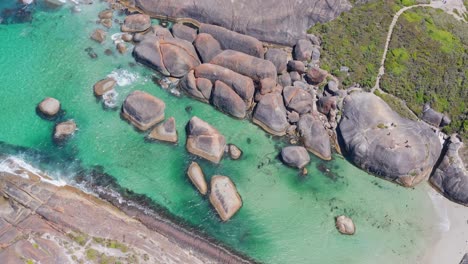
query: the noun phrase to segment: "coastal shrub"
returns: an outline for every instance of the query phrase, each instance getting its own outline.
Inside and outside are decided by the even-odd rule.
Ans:
[[[405,101],[407,106],[416,114],[421,116],[424,103],[430,103],[434,110],[447,114],[453,122],[443,130],[448,133],[458,132],[464,139],[468,139],[467,129],[468,125],[468,111],[466,105],[468,98],[468,35],[466,29],[466,23],[457,20],[450,15],[428,8],[417,8],[405,12],[400,18],[395,28],[394,34],[390,43],[388,56],[385,64],[386,72],[381,81],[381,89]]]

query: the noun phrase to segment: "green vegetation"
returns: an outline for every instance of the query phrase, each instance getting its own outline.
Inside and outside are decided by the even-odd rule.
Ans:
[[[434,109],[449,115],[452,120],[452,124],[444,129],[446,133],[459,132],[464,138],[468,138],[468,112],[467,108],[468,94],[468,32],[466,23],[460,22],[451,16],[440,11],[428,8],[420,8],[406,11],[400,18],[396,26],[400,30],[395,30],[389,48],[388,56],[385,64],[386,72],[382,79],[381,86],[383,90],[404,100],[409,108],[418,115],[422,114],[423,103],[429,102]],[[395,105],[389,104],[396,110]]]
[[[75,242],[81,246],[83,246],[87,243],[88,239],[88,235],[87,235],[83,233],[69,233],[68,236]]]
[[[85,255],[86,253],[86,258],[89,260],[93,261],[97,259],[100,254],[98,251],[92,248],[90,248],[86,250]]]
[[[468,37],[467,25],[440,10],[419,7],[404,12],[400,17],[395,27],[385,63],[386,73],[381,80],[380,87],[390,94],[377,94],[402,116],[414,119],[414,115],[408,112],[408,108],[420,117],[424,103],[429,102],[434,109],[450,116],[452,124],[444,129],[446,133],[459,132],[464,138],[468,138],[468,112],[466,105],[468,101]],[[349,12],[343,14],[333,21],[313,26],[308,32],[321,36],[322,40],[321,66],[336,76],[345,87],[357,82],[368,89],[374,86],[378,71],[388,29],[394,14],[402,7],[422,3],[416,0],[383,0],[356,6]],[[341,66],[349,66],[349,73],[339,71]]]
[[[315,25],[307,32],[322,36],[322,48],[321,67],[335,75],[346,86],[351,85],[353,83],[359,83],[365,87],[372,87],[375,82],[384,48],[387,30],[392,20],[392,16],[401,6],[393,1],[379,1],[355,7],[349,12],[342,13],[337,19],[327,23]],[[350,69],[349,74],[345,72],[340,72],[340,66],[346,66]]]

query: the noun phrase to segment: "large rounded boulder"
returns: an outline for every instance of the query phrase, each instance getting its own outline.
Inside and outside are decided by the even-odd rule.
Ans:
[[[149,16],[144,14],[134,14],[126,17],[122,26],[121,27],[121,31],[124,32],[133,32],[131,33],[137,32],[141,32],[146,30],[150,28],[151,26],[151,20]]]
[[[287,146],[289,147],[284,147],[281,152],[281,158],[284,163],[289,166],[300,169],[304,167],[310,162],[310,158],[309,154],[305,148],[301,146]]]
[[[220,175],[214,175],[211,179],[211,190],[209,198],[211,203],[223,221],[229,220],[242,206],[242,201],[240,196],[237,191],[236,187],[229,177]]]
[[[463,150],[465,146],[456,135],[452,135],[448,144],[446,153],[445,153],[444,157],[432,176],[431,175],[430,181],[434,187],[450,200],[463,205],[468,206],[468,171],[462,159],[464,151]]]
[[[228,86],[224,83],[220,81],[216,81],[215,86],[212,97],[212,102],[215,107],[221,111],[230,115],[237,118],[243,119],[246,114],[246,105],[242,98],[237,94]]]
[[[60,102],[56,99],[54,98],[48,97],[39,103],[37,109],[43,114],[48,117],[52,117],[56,115],[60,110],[61,106]]]
[[[338,130],[344,149],[350,160],[354,162],[357,166],[369,172],[388,180],[396,182],[404,186],[414,186],[430,174],[441,152],[441,144],[437,135],[429,126],[422,122],[409,120],[401,117],[388,106],[384,101],[374,94],[354,92],[344,99],[343,117],[340,122]]]
[[[289,125],[287,118],[287,114],[286,109],[284,105],[282,95],[275,93],[270,93],[263,96],[256,106],[253,116],[253,122],[261,127],[269,133],[274,135],[281,136],[285,135]]]
[[[128,95],[123,104],[122,109],[122,117],[124,118],[140,130],[145,131],[156,124],[163,120],[165,116],[165,104],[162,100],[147,93],[142,91],[137,90]]]
[[[298,87],[288,86],[283,89],[283,95],[286,107],[299,113],[300,114],[304,114],[309,112],[313,109],[314,99],[310,93]]]
[[[137,61],[157,71],[166,76],[171,76],[180,78],[187,74],[192,69],[200,64],[197,54],[192,44],[185,40],[173,38],[164,38],[164,39],[151,35],[147,37],[134,48],[133,55]]]
[[[215,163],[219,163],[219,162],[223,156],[226,145],[226,141],[224,136],[216,129],[204,121],[194,115],[190,120],[187,126],[187,138],[186,147],[188,151],[193,154]]]
[[[215,56],[222,52],[221,46],[220,45],[218,41],[209,34],[204,33],[200,33],[196,38],[194,42],[195,47],[199,54],[202,61],[202,62],[207,63],[212,60]]]
[[[320,158],[324,160],[331,160],[331,145],[329,136],[323,124],[317,116],[310,114],[306,114],[302,115],[298,123],[298,127],[301,138],[306,149]]]

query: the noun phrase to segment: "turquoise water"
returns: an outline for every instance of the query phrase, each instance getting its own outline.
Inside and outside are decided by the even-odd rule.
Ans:
[[[71,177],[73,169],[69,165],[76,163],[85,168],[101,167],[124,187],[145,195],[191,225],[228,245],[262,262],[273,263],[416,263],[428,243],[435,224],[427,221],[434,214],[430,200],[424,188],[406,189],[366,174],[338,156],[328,163],[313,157],[306,177],[301,177],[296,170],[285,167],[277,157],[283,142],[268,135],[252,123],[233,119],[216,111],[210,106],[185,97],[178,98],[152,83],[153,72],[134,64],[130,54],[119,55],[109,39],[102,46],[90,40],[89,36],[96,27],[97,13],[105,7],[102,3],[82,7],[81,14],[72,14],[68,7],[57,10],[36,9],[32,23],[0,25],[0,140],[18,148],[0,147],[0,152],[15,152],[57,177]],[[144,136],[120,118],[119,111],[105,110],[93,95],[92,84],[116,70],[120,76],[130,74],[136,78],[130,85],[117,87],[119,104],[134,89],[146,91],[166,101],[166,117],[175,116],[180,137],[177,145],[144,141]],[[215,174],[229,175],[235,183],[245,204],[227,224],[221,222],[205,197],[201,197],[185,176],[186,169],[191,160],[197,160],[209,178]],[[218,166],[188,155],[184,147],[186,122],[195,115],[207,121],[219,129],[231,143],[238,145],[245,152],[240,161],[235,161],[225,158]],[[39,118],[35,112],[36,104],[49,95],[60,100],[64,111],[60,119],[75,119],[80,131],[63,146],[54,145],[51,138],[54,122]],[[352,217],[358,227],[355,236],[341,236],[334,227],[334,217],[344,213]],[[24,155],[26,148],[56,158],[48,160],[38,160],[36,155]],[[90,47],[98,54],[98,59],[91,59],[84,50]],[[115,54],[108,56],[104,54],[105,49],[112,49]],[[323,173],[317,168],[328,169],[329,173]]]

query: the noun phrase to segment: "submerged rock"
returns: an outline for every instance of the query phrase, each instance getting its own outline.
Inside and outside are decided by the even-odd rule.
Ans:
[[[299,133],[306,149],[320,158],[324,160],[331,160],[331,145],[329,136],[321,121],[315,116],[311,114],[307,114],[300,117],[298,124]]]
[[[130,15],[126,17],[122,26],[121,27],[121,31],[124,32],[132,32],[132,33],[145,31],[151,27],[151,20],[149,16],[144,14],[133,14],[135,15]]]
[[[171,117],[162,123],[157,125],[151,132],[148,136],[148,138],[156,140],[164,141],[168,142],[175,143],[178,141],[178,137],[177,133],[175,120],[174,117]]]
[[[341,215],[336,218],[336,227],[341,234],[349,235],[353,235],[355,232],[355,226],[351,218],[347,217],[348,216]]]
[[[287,117],[286,109],[284,105],[282,95],[275,93],[271,93],[264,95],[257,105],[254,112],[252,121],[261,127],[266,131],[271,134],[281,136],[285,135],[286,131],[289,126],[288,122]]]
[[[98,17],[101,19],[112,19],[113,17],[113,10],[111,9],[107,9],[102,11],[98,14]]]
[[[72,120],[69,120],[64,122],[60,123],[55,126],[54,133],[53,137],[55,141],[59,141],[60,142],[65,140],[69,138],[77,129],[76,123]]]
[[[401,117],[388,106],[384,101],[374,94],[354,92],[344,99],[344,108],[338,131],[343,143],[343,148],[350,159],[359,167],[367,171],[405,186],[414,186],[429,175],[441,152],[441,144],[435,132],[423,122],[416,122]]]
[[[255,38],[250,36],[244,35],[227,29],[222,27],[210,24],[204,24],[202,23],[199,28],[199,33],[205,33],[209,34],[215,38],[220,44],[222,49],[227,50],[233,50],[237,51],[253,56],[260,58],[264,58],[265,51],[261,42]]]
[[[456,135],[451,135],[446,152],[441,162],[430,179],[431,184],[446,197],[451,200],[457,203],[468,206],[468,171],[462,159],[464,145]]]
[[[229,220],[242,206],[242,201],[233,182],[227,176],[215,175],[211,178],[211,190],[209,198],[211,203],[223,221]]]
[[[193,184],[198,190],[202,195],[206,195],[208,189],[204,174],[201,168],[198,163],[192,161],[187,171],[187,175]]]
[[[187,126],[187,138],[186,147],[188,151],[193,154],[201,157],[215,163],[219,163],[224,153],[224,150],[226,146],[226,141],[224,136],[216,129],[204,121],[195,116],[190,119],[190,120]]]
[[[105,94],[107,92],[113,89],[114,89],[115,85],[116,85],[116,81],[114,78],[110,77],[99,81],[93,86],[95,96],[101,96]]]
[[[97,29],[92,33],[91,38],[92,39],[99,43],[103,43],[105,41],[107,33],[103,30],[101,29]]]
[[[41,101],[38,106],[38,110],[43,114],[48,117],[52,117],[56,115],[60,110],[61,105],[59,101],[58,100],[54,98],[48,97]]]
[[[122,109],[122,116],[138,129],[144,131],[148,130],[149,128],[163,120],[164,120],[165,103],[158,98],[152,95],[142,91],[137,90],[128,95],[123,104]]]
[[[287,165],[292,167],[301,169],[302,168],[306,166],[310,161],[310,157],[307,151],[304,147],[300,146],[287,146],[289,147],[284,147],[281,152],[281,157],[283,162]]]

